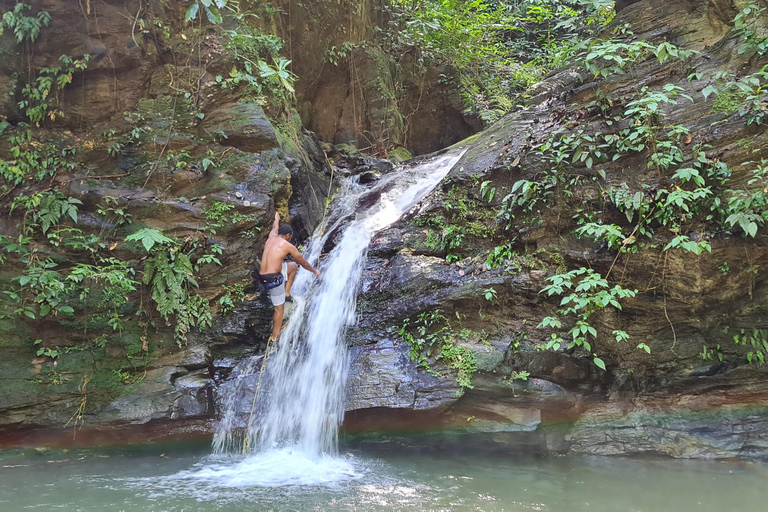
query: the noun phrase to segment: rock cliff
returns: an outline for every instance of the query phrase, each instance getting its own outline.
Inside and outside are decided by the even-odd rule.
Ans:
[[[765,367],[754,359],[764,340],[766,297],[763,269],[768,255],[763,240],[745,237],[738,229],[719,230],[691,212],[682,227],[660,228],[638,247],[620,250],[605,241],[575,236],[583,215],[599,218],[602,225],[628,226],[619,240],[626,247],[637,240],[625,212],[607,198],[617,189],[658,191],[670,186],[672,172],[646,163],[650,152],[632,152],[585,164],[580,154],[594,154],[589,142],[572,146],[579,154],[558,169],[550,198],[532,217],[522,207],[504,209],[505,201],[516,201],[515,183],[534,183],[542,193],[554,161],[541,147],[564,136],[618,133],[612,122],[641,124],[626,117],[626,103],[652,91],[675,90],[681,96],[662,105],[659,127],[684,126],[683,149],[688,164],[699,155],[732,168],[731,181],[744,184],[765,149],[764,127],[749,125],[735,107],[724,108],[701,93],[723,71],[734,70],[741,76],[760,70],[765,63],[758,55],[741,55],[730,25],[738,7],[726,2],[640,2],[623,7],[613,24],[629,23],[634,33],[632,41],[669,42],[696,52],[686,63],[663,62],[649,54],[629,72],[595,78],[576,68],[554,73],[542,83],[526,108],[513,112],[474,139],[446,181],[413,215],[380,235],[370,249],[359,302],[362,319],[349,335],[353,357],[349,391],[349,429],[362,428],[389,415],[388,408],[405,411],[389,417],[391,429],[423,425],[483,432],[536,431],[536,435],[497,437],[500,443],[524,443],[532,450],[597,454],[659,453],[683,457],[765,457]],[[587,267],[638,293],[619,310],[603,311],[590,318],[597,330],[590,349],[543,350],[554,331],[536,326],[560,307],[560,297],[541,293],[550,275],[577,267]],[[450,322],[451,328],[476,354],[478,373],[462,397],[452,372],[435,363],[444,378],[433,377],[409,358],[410,345],[396,331],[409,318],[438,309]],[[698,254],[667,249],[668,243],[681,232],[712,247]],[[464,237],[455,250],[446,239],[452,231]],[[598,353],[607,365],[606,372],[594,364],[590,352]],[[610,332],[624,329],[630,340],[619,343]],[[497,249],[507,251],[499,262],[488,257]],[[497,194],[489,201],[483,190],[494,186]],[[452,252],[457,263],[445,264]],[[511,223],[503,212],[518,216]]]

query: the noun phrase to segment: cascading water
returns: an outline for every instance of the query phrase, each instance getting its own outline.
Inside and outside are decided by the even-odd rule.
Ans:
[[[214,437],[214,452],[261,453],[273,450],[288,449],[310,459],[335,454],[338,430],[344,414],[344,387],[347,370],[346,348],[343,339],[344,329],[355,320],[355,296],[367,247],[374,233],[392,224],[434,188],[463,154],[453,152],[387,175],[372,188],[361,187],[351,179],[346,181],[330,209],[325,223],[319,227],[304,256],[323,272],[318,280],[308,272],[300,271],[292,289],[296,298],[295,309],[274,353],[269,356],[257,401],[247,402],[250,412],[246,429],[236,428],[238,411],[242,411],[243,400],[251,400],[239,385],[239,381],[251,376],[262,363],[262,356],[247,361],[239,371],[237,381],[225,398],[221,421],[217,425]],[[332,251],[317,265],[321,251],[331,237],[338,241]]]

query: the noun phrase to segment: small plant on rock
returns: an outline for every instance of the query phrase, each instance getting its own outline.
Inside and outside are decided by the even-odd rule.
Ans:
[[[412,361],[418,361],[418,365],[430,373],[440,375],[433,370],[430,360],[435,361],[442,360],[445,366],[456,371],[456,381],[461,388],[458,393],[460,397],[466,388],[472,388],[471,379],[477,368],[474,352],[466,346],[460,344],[460,340],[466,340],[470,334],[464,331],[455,332],[449,321],[443,314],[441,309],[420,313],[413,322],[409,317],[395,331],[410,347],[409,355]]]
[[[597,331],[589,322],[590,317],[595,313],[608,307],[622,310],[621,299],[635,297],[637,290],[628,290],[618,285],[611,287],[605,278],[593,270],[582,267],[563,274],[558,274],[546,278],[549,284],[540,291],[548,296],[563,296],[558,313],[565,317],[569,317],[574,323],[568,332],[572,339],[567,346],[568,350],[579,346],[593,357],[593,362],[605,371],[605,363],[593,350],[590,341],[596,339],[598,335]],[[560,329],[563,325],[558,317],[545,317],[537,327]],[[613,332],[617,341],[625,341],[628,337],[625,331],[617,330]],[[551,345],[546,348],[560,348],[559,337],[553,334]]]

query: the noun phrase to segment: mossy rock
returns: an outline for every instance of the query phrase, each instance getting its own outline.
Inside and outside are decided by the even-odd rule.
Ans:
[[[3,318],[0,318],[0,348],[23,347],[30,341],[30,335],[29,331],[23,323],[11,317],[7,317]],[[0,303],[0,308],[2,308],[4,304]]]
[[[243,102],[238,104],[209,112],[203,124],[203,128],[207,134],[217,138],[221,145],[234,147],[243,151],[254,153],[278,147],[279,143],[273,126],[261,107],[255,102]]]
[[[161,129],[168,130],[173,122],[173,129],[177,132],[191,129],[194,123],[193,108],[190,101],[180,96],[160,96],[154,99],[145,98],[139,99],[138,109],[138,113],[145,123],[155,130]],[[137,122],[139,116],[135,116],[137,119],[130,118]]]
[[[413,159],[412,154],[404,147],[400,146],[392,149],[388,153],[388,157],[391,161],[396,162],[403,162]]]
[[[490,372],[494,370],[502,364],[504,360],[504,353],[499,351],[476,349],[473,351],[478,371]]]
[[[370,46],[364,49],[365,57],[359,67],[359,71],[366,98],[370,98],[367,102],[367,108],[370,118],[370,129],[375,139],[380,140],[388,139],[391,143],[404,143],[405,127],[403,117],[398,108],[396,85],[399,80],[397,73],[390,56],[378,47]]]
[[[355,147],[349,144],[341,143],[333,146],[334,152],[352,157],[357,157],[368,156]]]

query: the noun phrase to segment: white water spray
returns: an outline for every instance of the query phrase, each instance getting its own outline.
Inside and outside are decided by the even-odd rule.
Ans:
[[[252,393],[244,393],[241,385],[262,363],[262,356],[253,358],[240,368],[233,388],[225,398],[221,422],[217,424],[214,437],[214,453],[257,453],[287,449],[311,458],[335,454],[339,427],[344,413],[344,388],[348,365],[344,335],[345,328],[355,321],[355,297],[367,248],[374,233],[394,223],[435,187],[464,153],[445,154],[424,163],[388,174],[370,190],[351,181],[346,181],[328,213],[328,221],[319,227],[304,256],[323,272],[316,284],[313,275],[301,269],[291,291],[296,297],[295,309],[274,353],[270,355],[258,399],[251,409]],[[243,401],[252,412],[245,430],[236,428],[238,412],[244,410]],[[329,237],[335,237],[335,248],[317,265],[318,258]],[[370,206],[362,206],[379,195],[381,199]]]

